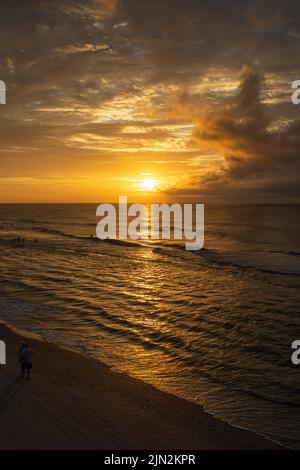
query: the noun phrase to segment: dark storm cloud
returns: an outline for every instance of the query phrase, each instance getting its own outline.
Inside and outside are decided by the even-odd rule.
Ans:
[[[145,77],[145,68],[151,67],[151,75],[160,81],[165,79],[184,80],[194,79],[195,74],[204,73],[208,68],[221,67],[238,67],[247,62],[257,63],[266,70],[280,67],[293,70],[298,66],[299,46],[297,39],[299,32],[300,8],[296,1],[242,1],[156,0],[136,0],[44,1],[39,2],[32,0],[25,2],[5,1],[1,3],[0,36],[0,73],[10,79],[16,94],[21,86],[23,93],[48,89],[51,98],[51,85],[59,86],[63,95],[64,89],[74,95],[81,92],[79,81],[89,79],[89,87],[96,88],[98,77],[109,77],[125,74],[129,81],[134,76]],[[16,82],[12,79],[17,73]]]
[[[187,0],[183,2],[179,0],[124,0],[121,4],[128,15],[135,34],[141,37],[147,47],[151,51],[153,60],[161,67],[165,73],[181,77],[191,73],[191,69],[199,70],[216,66],[236,67],[246,62],[256,62],[271,70],[279,67],[293,70],[298,65],[299,49],[299,30],[300,8],[297,1],[247,1],[229,0],[225,1],[197,0]]]
[[[277,196],[281,194],[287,197],[300,197],[300,183],[300,119],[295,111],[295,117],[280,127],[277,122],[278,118],[267,105],[263,103],[261,97],[264,84],[264,77],[259,72],[249,66],[244,66],[241,75],[241,81],[237,95],[222,104],[222,100],[213,107],[205,107],[205,102],[197,103],[194,98],[184,95],[181,99],[181,106],[192,118],[195,123],[195,129],[194,136],[201,145],[216,146],[224,157],[224,164],[215,172],[209,172],[200,178],[194,177],[192,181],[192,187],[186,190],[180,189],[179,194],[211,194],[223,189],[223,194],[243,193],[247,195],[256,193],[260,194],[273,192]]]

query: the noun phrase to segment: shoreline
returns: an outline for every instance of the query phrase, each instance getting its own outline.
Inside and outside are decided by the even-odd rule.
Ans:
[[[113,370],[106,365],[83,355],[42,340],[18,333],[5,324],[0,322],[0,339],[6,342],[7,365],[0,365],[1,384],[0,389],[0,449],[4,450],[21,449],[39,450],[74,449],[132,450],[148,449],[193,450],[283,449],[278,445],[252,432],[235,427],[208,414],[200,405],[161,391],[150,385],[127,375]],[[38,352],[34,357],[33,377],[28,381],[20,377],[17,353],[21,339],[27,337],[32,348]]]

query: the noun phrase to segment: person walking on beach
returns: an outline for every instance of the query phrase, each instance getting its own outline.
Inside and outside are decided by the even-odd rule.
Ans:
[[[21,353],[24,348],[25,348],[26,344],[24,341],[22,341],[18,352],[18,359],[21,365],[22,363],[22,358]]]
[[[29,380],[32,367],[32,356],[34,352],[29,346],[26,342],[22,342],[19,351],[19,360],[21,364],[21,373],[24,378],[25,372],[26,370],[27,372],[27,377],[25,377]]]

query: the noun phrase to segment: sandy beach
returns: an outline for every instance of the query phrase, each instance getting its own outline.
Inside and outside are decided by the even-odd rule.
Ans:
[[[0,449],[109,449],[113,450],[144,449],[276,449],[278,446],[253,433],[235,428],[205,413],[200,406],[162,392],[147,384],[111,370],[105,365],[89,359],[77,353],[59,348],[55,345],[36,340],[30,339],[30,345],[38,352],[35,356],[32,378],[27,380],[21,378],[16,353],[22,338],[3,325],[0,325],[0,338],[7,344],[7,364],[0,367],[1,384],[0,389]]]

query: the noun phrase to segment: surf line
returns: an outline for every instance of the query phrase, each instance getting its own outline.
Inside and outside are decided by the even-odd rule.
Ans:
[[[6,83],[2,80],[0,80],[0,104],[5,105],[6,103]]]

